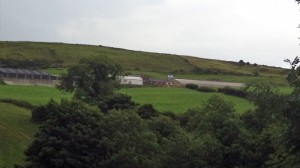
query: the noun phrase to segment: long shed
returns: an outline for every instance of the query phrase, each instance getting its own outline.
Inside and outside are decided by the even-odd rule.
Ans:
[[[37,70],[18,69],[6,68],[0,68],[0,81],[2,81],[9,84],[19,84],[38,85],[53,85],[57,84],[59,80],[59,76],[53,75],[51,75],[45,72]]]
[[[143,79],[141,77],[133,76],[122,76],[124,77],[120,77],[120,82],[121,84],[130,85],[143,85]]]

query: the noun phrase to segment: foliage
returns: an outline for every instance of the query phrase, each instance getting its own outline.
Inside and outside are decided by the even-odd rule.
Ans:
[[[132,109],[139,105],[130,99],[132,98],[131,97],[127,95],[121,93],[117,93],[111,96],[106,97],[104,101],[99,105],[99,109],[100,108],[102,112],[106,113],[111,110],[119,110]]]
[[[101,114],[96,109],[78,101],[63,101],[60,106],[51,102],[47,106],[51,106],[51,110],[48,114],[45,121],[41,126],[40,130],[32,144],[26,152],[27,157],[27,161],[30,161],[26,167],[94,167],[99,167],[99,160],[103,157],[102,153],[106,151],[99,142],[101,135],[99,131]]]
[[[14,105],[28,109],[30,109],[30,110],[34,108],[35,106],[30,103],[26,101],[21,100],[17,100],[9,98],[6,99],[2,98],[4,99],[0,99],[0,102],[12,104]]]
[[[189,89],[196,90],[198,89],[198,85],[194,84],[186,84],[185,87]]]
[[[141,106],[138,109],[138,114],[141,118],[145,119],[149,119],[149,118],[158,116],[158,111],[154,108],[152,104],[145,104]]]
[[[260,165],[256,157],[253,157],[253,154],[256,150],[250,147],[255,144],[249,137],[249,132],[243,127],[242,123],[238,117],[234,112],[233,106],[229,103],[224,100],[224,98],[216,96],[208,100],[204,108],[196,111],[195,117],[190,120],[189,129],[197,135],[195,141],[196,148],[200,148],[197,156],[203,160],[193,163],[197,165],[196,167],[256,167]]]
[[[232,88],[230,87],[225,87],[223,88],[218,88],[218,92],[228,95],[237,96],[237,97],[246,98],[248,94],[245,90]]]
[[[45,106],[36,109],[39,113],[35,116],[40,122],[43,121],[41,125],[40,130],[32,144],[26,152],[28,162],[24,167],[121,167],[160,167],[160,149],[157,143],[157,139],[154,133],[149,132],[142,120],[134,111],[125,111],[127,112],[112,111],[105,115],[95,108],[88,105],[77,100],[71,101],[62,101],[60,105],[52,101]]]
[[[218,91],[217,90],[213,88],[209,87],[199,87],[198,90],[200,92],[205,92],[210,93]]]
[[[51,100],[47,103],[49,104],[39,106],[33,109],[32,111],[32,115],[31,120],[36,123],[43,123],[47,121],[51,116],[53,114],[57,113],[58,109],[58,105],[54,100]]]
[[[86,60],[82,60],[80,64],[73,66],[68,69],[68,73],[62,76],[61,83],[58,87],[59,89],[64,90],[70,92],[74,92],[74,97],[78,99],[88,103],[92,103],[96,104],[103,101],[104,97],[113,95],[113,91],[118,87],[118,83],[114,80],[121,70],[121,67],[118,65],[110,65],[107,63],[91,61]]]

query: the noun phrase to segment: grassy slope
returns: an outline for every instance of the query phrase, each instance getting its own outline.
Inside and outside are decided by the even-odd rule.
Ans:
[[[183,88],[159,88],[153,87],[155,88],[149,87],[151,88],[132,88],[122,89],[121,92],[132,96],[133,100],[141,104],[145,104],[149,103],[154,105],[154,107],[161,111],[173,111],[177,113],[181,113],[187,111],[187,109],[201,107],[210,97],[217,93],[203,93]],[[223,95],[227,100],[233,103],[236,110],[239,113],[245,112],[247,110],[255,107],[247,101],[247,100],[231,96]]]
[[[31,115],[31,111],[8,104],[0,103],[0,167],[11,167],[15,163],[20,163],[24,159],[23,152],[28,146],[31,142],[33,135],[37,130],[37,126],[30,122],[29,121]],[[62,92],[53,87],[29,86],[22,86],[0,85],[0,98],[9,98],[26,101],[35,105],[45,104],[52,98],[57,101],[64,98],[68,99],[72,96],[70,93]]]
[[[57,101],[59,101],[62,99],[68,99],[72,97],[71,93],[66,92],[62,92],[57,89],[53,87],[32,86],[26,86],[6,85],[0,85],[0,99],[3,98],[10,98],[19,100],[23,100],[31,103],[35,105],[44,104],[46,104],[51,98]]]
[[[33,139],[33,135],[37,130],[37,126],[30,122],[29,121],[31,114],[32,113],[28,110],[11,105],[2,103],[0,103],[0,167],[7,167],[5,168],[13,167],[13,164],[22,162],[24,158],[24,152]]]
[[[52,60],[59,59],[64,60],[64,67],[76,64],[81,58],[98,59],[108,59],[116,63],[121,64],[125,71],[128,71],[136,73],[147,73],[151,75],[159,74],[159,76],[164,76],[169,73],[175,74],[181,77],[205,78],[203,75],[191,75],[191,71],[196,68],[211,70],[219,70],[228,73],[238,73],[248,75],[253,75],[256,71],[261,75],[260,79],[266,80],[275,79],[275,82],[279,80],[282,84],[282,74],[284,70],[280,68],[261,66],[240,66],[233,62],[206,59],[187,56],[183,56],[175,55],[144,52],[121,49],[108,47],[87,45],[68,44],[58,43],[25,42],[0,42],[0,58],[36,59],[35,58]],[[243,77],[241,80],[240,76],[233,78],[229,78],[225,75],[212,76],[215,79],[227,81],[244,82],[251,80],[251,77]],[[63,70],[54,70],[52,69],[48,71],[57,74]]]

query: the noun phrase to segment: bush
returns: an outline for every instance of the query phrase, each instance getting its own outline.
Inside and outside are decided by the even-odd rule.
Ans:
[[[35,108],[35,106],[25,101],[12,99],[0,99],[0,102],[11,104],[21,107],[28,109],[30,109],[30,110],[34,108]]]
[[[40,123],[44,122],[49,119],[50,116],[54,113],[58,111],[59,111],[59,106],[55,101],[51,100],[50,100],[47,105],[45,105],[39,106],[33,109],[32,112],[32,116],[31,120],[36,123]]]
[[[199,87],[198,90],[200,92],[216,92],[216,89],[208,87]]]
[[[198,90],[198,85],[194,84],[186,84],[186,86],[185,87],[189,89]]]
[[[158,115],[158,111],[154,108],[152,104],[145,104],[141,106],[138,109],[138,115],[143,119],[148,119],[152,117],[157,117]]]
[[[224,88],[220,88],[219,87],[218,92],[228,95],[230,95],[239,97],[246,98],[247,96],[247,92],[245,90],[230,88],[231,87],[226,87]]]

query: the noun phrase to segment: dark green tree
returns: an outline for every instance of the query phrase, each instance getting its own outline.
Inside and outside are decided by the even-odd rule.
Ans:
[[[145,104],[141,106],[138,109],[138,114],[141,118],[145,119],[158,116],[158,111],[154,108],[152,104]]]
[[[40,128],[40,130],[35,139],[26,152],[27,160],[26,158],[28,164],[24,167],[36,168],[71,167],[90,167],[100,167],[107,154],[107,147],[101,144],[102,135],[101,128],[101,123],[103,116],[97,109],[79,101],[63,101],[60,105],[55,104],[52,102],[45,106],[50,107],[52,112],[48,113],[46,121],[43,119],[43,123]]]
[[[224,98],[216,95],[207,101],[206,105],[201,109],[196,110],[195,117],[190,121],[189,128],[195,135],[195,140],[191,143],[200,150],[198,155],[196,155],[199,160],[196,163],[195,159],[190,163],[193,163],[193,167],[220,167],[224,168],[239,167],[258,167],[259,165],[255,163],[256,161],[252,155],[255,149],[254,149],[249,146],[255,145],[251,139],[249,134],[244,128],[240,119],[235,112],[232,104],[224,100]],[[195,153],[195,149],[190,149],[190,152]],[[214,153],[216,156],[214,157]]]
[[[106,160],[102,163],[102,167],[115,167],[130,168],[134,167],[139,168],[144,168],[161,167],[162,161],[161,156],[162,150],[159,144],[156,136],[153,132],[149,130],[143,120],[137,115],[136,111],[130,110],[125,111],[112,111],[106,114],[102,123],[101,128],[103,137],[102,144],[108,147],[109,154],[106,156]]]
[[[109,63],[104,62],[94,61],[83,60],[77,65],[73,66],[69,68],[67,74],[62,75],[60,84],[58,87],[59,89],[71,92],[74,92],[74,97],[85,102],[93,104],[97,104],[102,101],[103,101],[105,97],[113,95],[113,91],[119,87],[119,83],[115,80],[117,76],[121,71],[121,67],[118,65],[113,65]]]
[[[115,93],[114,95],[108,96],[105,98],[103,102],[99,104],[99,106],[102,112],[106,113],[111,110],[118,110],[133,109],[137,107],[138,105],[138,104],[131,100],[131,97],[127,95],[120,93]]]

